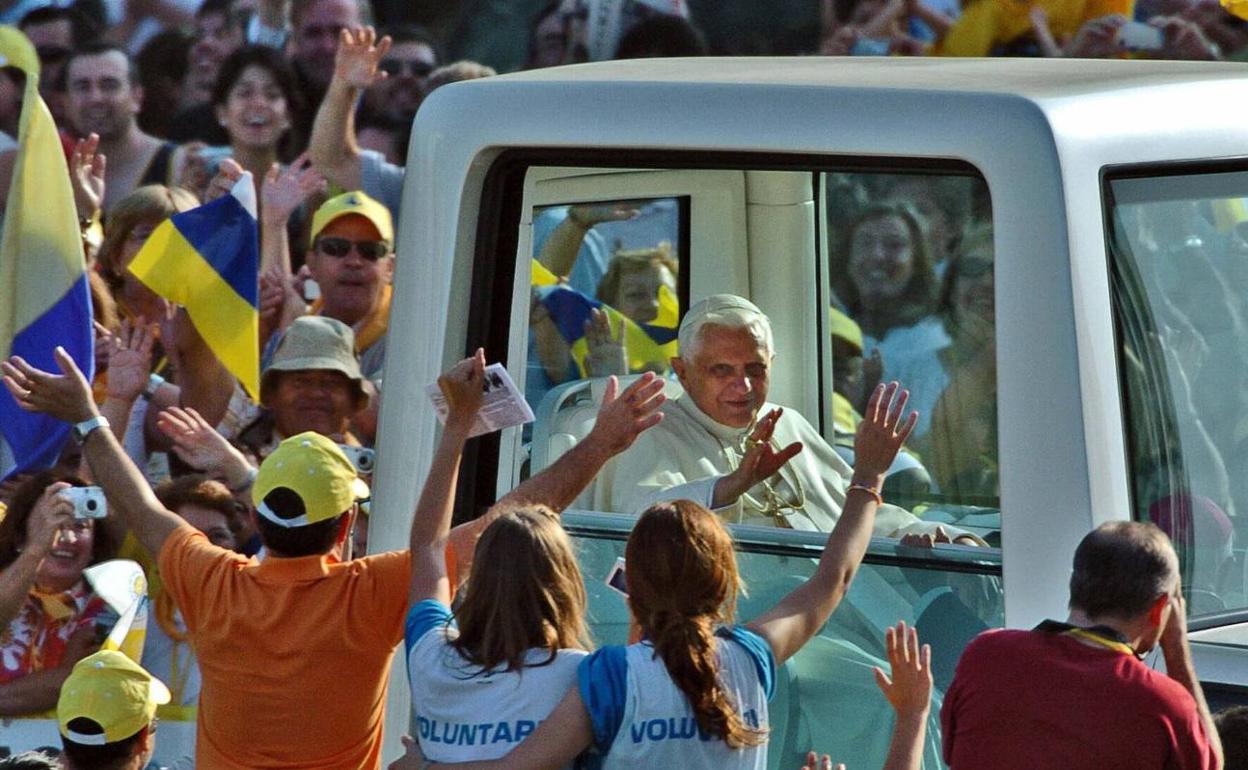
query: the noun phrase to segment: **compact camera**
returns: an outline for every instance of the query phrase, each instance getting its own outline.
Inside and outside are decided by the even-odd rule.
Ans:
[[[369,448],[357,447],[339,444],[340,448],[354,466],[359,474],[366,475],[373,473],[375,466],[375,450]]]
[[[97,486],[87,486],[85,487],[70,487],[61,491],[59,495],[70,501],[74,507],[74,518],[79,519],[104,519],[107,515],[107,504],[103,490]]]

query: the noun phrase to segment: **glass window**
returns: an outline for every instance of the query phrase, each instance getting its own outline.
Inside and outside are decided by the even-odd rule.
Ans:
[[[807,750],[816,749],[861,767],[880,767],[887,755],[893,712],[875,684],[872,667],[888,668],[884,647],[884,629],[902,619],[918,628],[922,641],[932,644],[935,688],[923,755],[925,768],[941,768],[939,710],[963,648],[977,633],[1003,624],[1003,604],[998,561],[996,565],[963,555],[961,570],[895,564],[895,547],[876,542],[843,601],[824,628],[778,671],[775,696],[769,703],[771,730],[768,751],[769,769],[788,770],[802,766]],[[747,623],[767,610],[815,572],[818,546],[760,547],[758,543],[739,538],[738,569],[748,592],[740,597],[736,622]],[[576,535],[578,556],[587,586],[593,640],[596,645],[627,643],[630,616],[624,599],[604,583],[618,557],[624,556],[624,531],[614,537],[577,530],[575,514],[563,516]]]
[[[675,333],[680,315],[682,245],[688,241],[683,225],[688,199],[674,197],[591,202],[534,207],[532,289],[526,395],[535,410],[555,386],[587,378],[667,371],[669,358],[676,353]]]
[[[1200,616],[1247,608],[1240,507],[1248,504],[1248,374],[1248,171],[1109,176],[1107,182],[1114,309],[1119,338],[1119,363],[1127,425],[1127,444],[1136,518],[1153,521],[1168,532],[1179,551],[1190,615]]]
[[[993,242],[991,214],[986,184],[976,176],[844,172],[826,174],[831,354],[831,422],[823,432],[851,465],[853,434],[875,382],[897,380],[910,391],[911,406],[919,411],[920,419],[909,444],[887,479],[885,497],[907,508],[927,511],[925,517],[972,522],[995,537],[999,507]]]

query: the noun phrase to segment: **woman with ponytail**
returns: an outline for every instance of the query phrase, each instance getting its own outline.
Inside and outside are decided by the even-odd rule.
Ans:
[[[575,685],[531,737],[500,760],[468,764],[473,768],[559,768],[591,746],[603,755],[603,768],[703,768],[707,770],[762,769],[767,765],[768,709],[776,668],[793,655],[822,627],[845,594],[869,544],[884,475],[918,419],[915,412],[903,419],[908,394],[894,383],[875,389],[855,441],[857,465],[845,506],[811,578],[760,617],[743,626],[731,624],[739,582],[731,537],[715,513],[687,500],[653,506],[640,516],[626,547],[628,602],[642,639],[634,645],[604,647],[581,661]],[[421,767],[442,767],[441,763],[425,761]]]

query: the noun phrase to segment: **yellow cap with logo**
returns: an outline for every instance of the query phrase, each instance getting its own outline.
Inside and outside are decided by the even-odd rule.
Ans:
[[[377,229],[381,239],[393,248],[394,242],[392,219],[389,209],[379,202],[361,191],[350,191],[331,198],[319,207],[313,215],[310,238],[314,242],[321,232],[333,221],[343,216],[353,214],[362,216],[372,223]]]
[[[347,511],[353,503],[369,497],[368,486],[358,477],[356,468],[335,442],[320,434],[308,431],[286,439],[262,462],[252,489],[252,495],[258,514],[272,523],[285,528],[304,526],[335,518]],[[293,517],[282,517],[263,502],[274,489],[286,488],[298,496],[303,503],[304,513]]]
[[[159,705],[169,703],[172,696],[165,685],[121,652],[107,649],[85,657],[76,664],[62,686],[57,707],[57,716],[62,737],[80,745],[101,745],[118,742],[134,735],[151,722]],[[69,728],[69,722],[82,718],[91,720],[103,729],[103,733],[82,733]]]

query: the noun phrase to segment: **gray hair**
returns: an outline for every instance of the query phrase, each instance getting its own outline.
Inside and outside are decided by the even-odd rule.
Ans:
[[[731,329],[747,329],[758,344],[764,346],[769,357],[774,353],[773,336],[769,319],[756,305],[741,297],[730,294],[715,294],[707,297],[693,305],[684,316],[678,331],[679,356],[684,360],[691,361],[701,340],[703,329],[707,326],[719,326]]]

